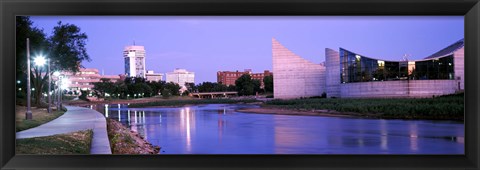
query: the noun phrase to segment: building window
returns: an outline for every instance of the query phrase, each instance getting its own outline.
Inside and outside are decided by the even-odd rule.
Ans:
[[[356,82],[379,81],[404,80],[409,79],[425,80],[434,79],[453,79],[454,71],[453,55],[440,58],[422,61],[411,62],[405,61],[385,61],[368,58],[340,48],[340,71],[341,83]]]

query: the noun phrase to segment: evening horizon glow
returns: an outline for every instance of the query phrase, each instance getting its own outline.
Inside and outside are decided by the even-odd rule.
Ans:
[[[95,68],[107,75],[116,75],[124,73],[123,47],[135,44],[145,46],[146,52],[146,70],[153,70],[157,73],[171,72],[176,68],[182,68],[195,73],[195,84],[207,81],[216,82],[216,72],[250,69],[254,72],[272,71],[272,38],[276,39],[286,47],[300,56],[315,63],[325,62],[325,48],[330,48],[337,51],[342,48],[373,58],[400,61],[405,54],[410,55],[409,60],[416,60],[424,58],[442,49],[464,37],[464,16],[458,16],[407,16],[398,17],[388,16],[383,17],[373,16],[297,16],[293,17],[277,16],[246,16],[242,17],[224,16],[152,16],[148,17],[118,16],[32,16],[33,26],[43,29],[47,35],[52,34],[53,28],[58,21],[79,26],[88,36],[87,52],[93,61],[81,63],[87,68]]]

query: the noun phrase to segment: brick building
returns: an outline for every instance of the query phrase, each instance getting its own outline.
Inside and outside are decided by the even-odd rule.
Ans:
[[[261,83],[261,88],[265,87],[264,86],[263,80],[265,76],[273,75],[271,74],[273,73],[268,70],[266,70],[262,73],[252,73],[252,70],[250,69],[246,69],[242,72],[237,70],[238,71],[218,71],[217,74],[217,83],[221,83],[228,86],[229,85],[235,85],[235,81],[244,74],[249,74],[252,78],[253,79],[259,80]]]

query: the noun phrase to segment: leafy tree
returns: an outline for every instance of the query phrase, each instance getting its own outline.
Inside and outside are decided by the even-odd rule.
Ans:
[[[166,89],[163,89],[161,92],[162,97],[164,98],[168,98],[172,95],[170,90]]]
[[[215,87],[214,83],[210,82],[202,82],[204,83],[200,83],[198,86],[198,91],[201,92],[213,92],[214,90],[214,85]]]
[[[187,89],[187,91],[191,92],[195,92],[198,91],[198,85],[197,87],[194,83],[190,83],[186,82],[185,85]]]
[[[32,46],[31,49],[31,53],[35,55],[45,54],[50,62],[51,74],[42,74],[46,70],[46,66],[42,67],[38,67],[34,66],[31,74],[33,86],[35,89],[43,89],[43,86],[46,85],[48,78],[55,71],[70,71],[76,73],[81,66],[81,62],[85,60],[90,61],[90,59],[86,51],[86,45],[87,35],[80,32],[80,28],[75,25],[69,24],[63,24],[59,21],[57,26],[53,27],[53,35],[47,39],[44,34],[38,29],[33,29],[34,35],[38,36],[37,40],[41,42],[36,48]],[[42,92],[41,90],[37,90],[33,92],[35,100],[34,104],[39,104]],[[28,19],[20,18],[24,25],[30,25],[33,23]],[[21,54],[21,51],[17,51],[17,54]]]
[[[60,20],[53,30],[53,35],[49,39],[50,44],[51,48],[49,56],[52,60],[52,69],[57,70],[69,71],[74,72],[78,72],[80,67],[82,67],[81,62],[85,60],[86,61],[91,61],[91,60],[87,53],[86,46],[86,42],[88,38],[87,33],[82,33],[80,28],[78,26],[71,24],[63,24]]]
[[[235,83],[236,89],[239,95],[254,95],[255,93],[260,91],[260,84],[259,80],[253,80],[249,74],[244,74],[235,81]]]
[[[162,91],[162,96],[164,91],[164,90],[168,90],[169,91],[171,95],[179,95],[180,86],[178,84],[171,82],[167,82],[169,83],[166,83],[163,90]]]
[[[107,93],[111,95],[113,95],[114,94],[116,90],[115,85],[114,83],[109,80],[111,79],[104,78],[100,78],[101,82],[97,82],[93,83],[94,87],[93,89],[95,92],[96,93],[101,95],[98,97],[105,97],[106,92]]]
[[[266,92],[273,93],[273,75],[268,75],[270,76],[265,76],[263,80],[264,86],[265,93]]]
[[[261,87],[260,89],[261,84],[260,80],[254,79],[252,79],[253,88],[254,90],[253,95],[257,94],[256,93],[261,91]]]
[[[209,82],[203,82],[198,85],[197,88],[199,92],[220,92],[231,91],[235,91],[234,87],[233,89],[232,89],[227,86],[222,84],[223,83]]]
[[[37,28],[32,26],[33,23],[28,16],[17,16],[16,19],[16,77],[20,84],[17,84],[17,88],[21,88],[22,90],[18,96],[26,96],[27,66],[27,58],[26,39],[29,38],[30,53],[31,53],[30,57],[31,69],[34,67],[33,60],[34,56],[47,51],[48,42],[45,34],[42,29]],[[31,82],[34,82],[33,75],[31,75]],[[34,98],[40,98],[38,95]],[[38,89],[43,89],[41,88],[35,88]]]
[[[80,94],[79,99],[86,101],[91,101],[87,98],[88,92],[88,91],[81,90],[81,96]]]
[[[151,92],[150,96],[154,96],[159,94],[164,87],[166,83],[165,81],[159,81],[155,82],[146,82],[147,85],[151,88],[152,92]]]

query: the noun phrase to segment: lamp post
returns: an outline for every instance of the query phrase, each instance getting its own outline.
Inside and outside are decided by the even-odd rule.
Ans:
[[[56,78],[57,76],[57,81],[54,83],[57,85],[57,89],[56,91],[54,88],[53,93],[55,93],[56,97],[58,100],[58,93],[59,85],[58,81],[59,83],[59,79],[60,73],[57,71],[56,70],[53,74]],[[57,111],[59,107],[58,106],[59,101],[57,100],[56,105],[55,106],[57,107]]]
[[[47,64],[47,71],[46,76],[48,76],[48,91],[47,89],[48,103],[47,112],[50,113],[51,113],[50,104],[51,106],[50,88],[51,90],[50,82],[51,84],[51,78],[49,74],[50,74],[50,65],[49,60],[45,59],[45,57],[40,55],[34,59],[35,64],[38,66],[44,66],[42,65]]]
[[[51,81],[50,66],[50,60],[48,60],[47,63],[48,67],[47,71],[48,79],[48,88],[47,92],[48,98],[48,103],[47,112],[50,113],[51,113],[51,93],[50,95],[51,91]]]
[[[63,93],[63,89],[67,89],[68,87],[69,82],[67,78],[67,76],[63,76],[63,78],[61,80],[61,85],[60,83],[61,88],[60,89],[62,90],[60,94],[60,108],[62,107]]]
[[[32,119],[31,104],[31,97],[30,74],[30,57],[29,42],[29,38],[26,39],[27,55],[27,105],[26,118],[27,120],[31,120]]]
[[[61,87],[63,76],[60,75],[58,78],[59,78],[57,82],[58,91],[57,96],[57,110],[60,110],[61,108],[61,95],[62,95],[61,93],[62,87]]]

